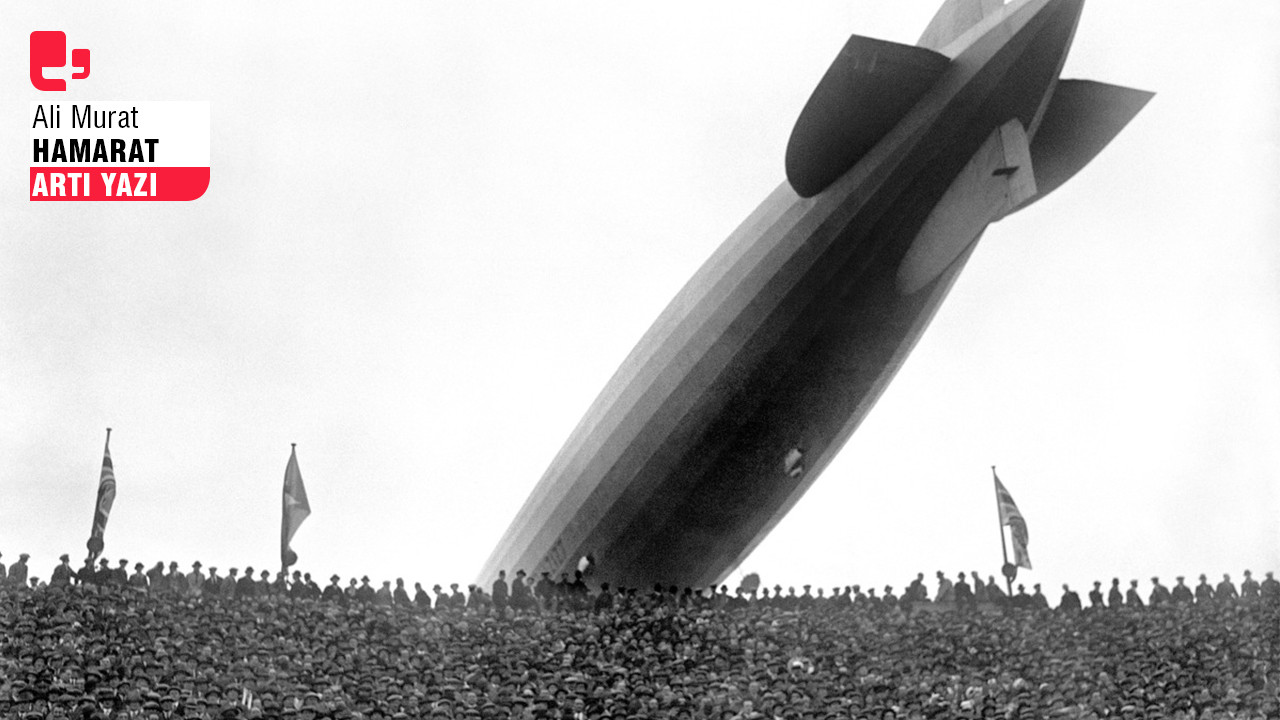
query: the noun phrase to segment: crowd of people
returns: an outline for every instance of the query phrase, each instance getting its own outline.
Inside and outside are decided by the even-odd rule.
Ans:
[[[1273,578],[1199,585],[1164,588],[1156,578],[1145,599],[1115,579],[1106,595],[1098,582],[1084,604],[1068,587],[1053,611],[1039,589],[1007,595],[993,577],[959,574],[954,582],[939,571],[931,598],[921,573],[903,590],[759,588],[611,588],[582,576],[498,577],[489,588],[406,589],[404,583],[331,580],[323,589],[307,575],[192,568],[94,563],[73,571],[66,557],[45,583],[29,576],[25,556],[9,568],[0,589],[0,718],[441,718],[451,720],[568,720],[673,718],[679,720],[824,720],[828,718],[1276,718],[1280,710],[1280,584]]]

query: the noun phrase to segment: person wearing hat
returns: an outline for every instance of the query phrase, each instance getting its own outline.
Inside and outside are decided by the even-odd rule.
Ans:
[[[1264,602],[1275,603],[1280,602],[1280,580],[1276,580],[1273,571],[1266,571],[1265,578],[1260,584],[1259,590],[1260,596]]]
[[[91,556],[85,558],[83,566],[76,572],[76,580],[79,585],[84,587],[96,584],[96,574],[93,562],[93,557]]]
[[[493,582],[490,596],[495,610],[500,614],[506,609],[509,599],[509,588],[506,579],[506,571],[503,569],[498,571],[498,577]]]
[[[50,585],[56,587],[67,587],[73,582],[74,576],[74,570],[70,567],[69,560],[69,555],[64,553],[60,557],[60,564],[54,568],[50,581]]]
[[[1132,579],[1130,586],[1126,592],[1125,601],[1126,606],[1131,608],[1142,609],[1145,605],[1140,596],[1138,589],[1138,580]]]
[[[605,582],[600,584],[600,592],[597,594],[593,603],[593,610],[596,612],[606,612],[612,610],[615,604],[615,598],[613,593],[611,592],[609,583]]]
[[[1114,610],[1122,606],[1124,601],[1124,595],[1120,588],[1120,580],[1117,578],[1113,578],[1111,586],[1108,592],[1108,606]]]
[[[111,573],[110,584],[121,588],[126,587],[128,583],[127,559],[122,558],[118,560],[118,566]]]
[[[192,565],[192,570],[186,577],[186,585],[185,594],[189,597],[194,598],[198,598],[202,596],[206,579],[202,572],[202,565],[200,561],[195,561]]]
[[[312,578],[309,572],[304,572],[303,579],[305,590],[303,597],[309,600],[318,600],[321,595],[321,590],[318,584]]]
[[[415,594],[413,600],[414,605],[419,612],[430,612],[432,609],[432,603],[430,595],[425,589],[420,582],[414,582]]]
[[[393,605],[394,599],[390,581],[384,580],[380,588],[376,591],[373,603],[381,607],[389,607]]]
[[[1191,589],[1185,586],[1185,576],[1176,576],[1176,586],[1171,591],[1171,599],[1174,604],[1190,604],[1194,601]]]
[[[229,569],[228,574],[222,581],[220,587],[219,594],[223,600],[230,600],[236,598],[239,587],[237,575],[238,569],[234,567]]]
[[[1044,594],[1039,586],[1039,583],[1031,585],[1034,592],[1032,594],[1032,608],[1038,610],[1048,610],[1048,601]]]
[[[536,598],[541,610],[545,612],[552,607],[555,596],[555,583],[551,580],[549,571],[543,571],[540,578],[536,584],[534,590]]]
[[[109,565],[109,561],[105,558],[98,559],[98,567],[94,574],[94,583],[101,587],[105,587],[111,583],[112,576],[113,572]]]
[[[1093,609],[1100,609],[1100,607],[1106,607],[1102,602],[1102,580],[1093,580],[1093,587],[1092,591],[1089,591],[1089,606]]]
[[[432,590],[436,594],[434,609],[438,612],[447,611],[450,607],[450,603],[449,596],[443,592],[441,584],[434,584]]]
[[[814,603],[814,598],[811,591],[812,585],[810,584],[806,584],[802,586],[803,592],[797,601],[797,607],[804,609],[809,609],[813,607]]]
[[[26,553],[21,553],[18,560],[8,570],[8,578],[9,582],[16,586],[25,586],[27,582],[28,572],[27,560],[30,556]]]
[[[307,588],[302,579],[302,574],[300,570],[294,570],[292,574],[292,579],[287,590],[287,594],[291,599],[298,600],[305,598],[307,593]]]
[[[522,569],[518,569],[515,577],[511,584],[509,596],[509,603],[513,610],[517,612],[522,612],[528,610],[532,604],[532,598],[529,586],[526,580],[526,572]]]
[[[1200,574],[1199,579],[1199,583],[1195,589],[1195,599],[1198,604],[1204,604],[1211,603],[1214,599],[1213,588],[1207,582],[1207,578],[1205,574]]]
[[[1247,569],[1244,572],[1244,580],[1242,581],[1240,594],[1241,598],[1249,602],[1256,601],[1260,593],[1260,587],[1258,582],[1253,579],[1251,571]]]
[[[966,580],[966,573],[959,570],[957,579],[953,585],[952,592],[957,609],[962,612],[966,612],[972,610],[976,604],[976,600],[970,586]]]
[[[1154,608],[1172,602],[1172,595],[1168,588],[1161,584],[1158,577],[1153,576],[1151,579],[1153,587],[1149,597],[1149,605]]]
[[[466,596],[460,591],[458,583],[451,583],[450,586],[451,591],[449,599],[449,605],[453,610],[461,611],[465,609],[466,605]]]
[[[1227,604],[1238,598],[1238,594],[1236,588],[1230,579],[1230,575],[1224,573],[1222,582],[1217,585],[1214,593],[1216,601],[1220,604]]]
[[[235,594],[237,598],[248,599],[255,598],[259,593],[258,583],[253,578],[254,569],[251,565],[245,568],[244,575],[237,581]]]
[[[325,587],[321,594],[321,600],[327,602],[338,604],[344,604],[346,597],[340,584],[341,579],[339,575],[335,574],[331,576],[329,585]]]
[[[373,604],[376,593],[370,584],[370,580],[367,575],[361,577],[360,584],[355,593],[355,598],[359,603]]]

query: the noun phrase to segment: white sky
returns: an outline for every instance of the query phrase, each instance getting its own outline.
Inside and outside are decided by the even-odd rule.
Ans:
[[[107,425],[120,486],[104,557],[277,568],[281,481],[293,441],[314,511],[293,542],[305,571],[466,584],[582,414],[651,321],[719,243],[781,179],[784,145],[800,107],[850,32],[914,44],[936,3],[846,1],[794,3],[470,3],[8,4],[0,56],[0,410],[0,549],[7,564],[25,550],[43,578],[63,551],[83,558]],[[1155,90],[1158,96],[1088,168],[1046,200],[992,228],[916,351],[864,425],[803,501],[742,567],[773,583],[902,585],[918,571],[999,570],[990,464],[995,464],[1028,520],[1035,569],[1026,581],[1086,587],[1092,579],[1233,573],[1280,568],[1280,84],[1280,3],[1250,1],[1100,0],[1087,5],[1064,75]],[[64,29],[72,46],[92,49],[92,74],[56,100],[210,100],[212,111],[212,184],[197,203],[28,203],[28,102],[51,99],[27,82],[27,34],[34,29]]]

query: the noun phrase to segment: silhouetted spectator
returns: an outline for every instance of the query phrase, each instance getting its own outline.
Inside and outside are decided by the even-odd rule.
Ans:
[[[1229,574],[1223,574],[1223,580],[1216,586],[1214,594],[1215,600],[1221,603],[1234,601],[1238,596],[1236,588],[1230,579]]]
[[[1211,603],[1214,599],[1214,595],[1213,588],[1207,582],[1207,578],[1205,574],[1199,576],[1199,583],[1195,589],[1195,598],[1197,603]]]
[[[1134,608],[1143,608],[1145,605],[1138,590],[1138,580],[1131,580],[1130,586],[1126,592],[1125,604],[1129,607]]]
[[[256,598],[259,594],[259,587],[253,576],[254,570],[253,566],[247,566],[244,571],[244,575],[236,582],[235,593],[235,597],[243,600]]]
[[[1062,584],[1063,594],[1059,604],[1058,609],[1066,612],[1079,612],[1081,609],[1081,601],[1077,593],[1071,590],[1067,584]]]
[[[60,556],[60,564],[54,568],[51,575],[50,582],[50,586],[63,587],[67,587],[71,585],[75,577],[74,572],[69,563],[69,555],[64,554]]]
[[[1191,604],[1193,601],[1193,595],[1191,589],[1185,586],[1185,576],[1176,576],[1176,586],[1171,590],[1171,599],[1176,604]]]
[[[12,585],[23,586],[27,583],[28,575],[28,568],[27,561],[30,555],[26,553],[21,553],[18,560],[8,568],[8,580]]]
[[[143,563],[139,562],[134,564],[134,571],[129,578],[129,587],[138,591],[147,591],[149,586],[147,575],[142,571],[145,567]]]
[[[1169,589],[1163,586],[1160,582],[1158,577],[1152,577],[1151,580],[1153,586],[1149,598],[1149,604],[1153,607],[1158,607],[1169,603],[1173,600]]]
[[[1115,609],[1123,606],[1125,598],[1123,593],[1120,588],[1120,582],[1118,578],[1113,578],[1112,584],[1108,594],[1108,604],[1110,608]]]
[[[508,606],[508,588],[505,570],[499,570],[498,577],[493,583],[491,596],[493,605],[498,612],[502,612]]]
[[[1247,569],[1243,572],[1244,578],[1241,585],[1240,594],[1241,598],[1251,601],[1256,600],[1260,594],[1260,587],[1258,582],[1253,579],[1251,571]]]

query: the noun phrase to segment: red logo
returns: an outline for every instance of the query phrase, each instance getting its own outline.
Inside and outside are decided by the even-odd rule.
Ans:
[[[47,68],[59,68],[67,66],[67,44],[65,32],[59,31],[33,31],[30,35],[30,79],[36,89],[44,91],[66,91],[66,81],[58,78],[46,78],[43,71]],[[86,49],[75,49],[71,51],[72,79],[84,79],[90,75],[90,51]]]

